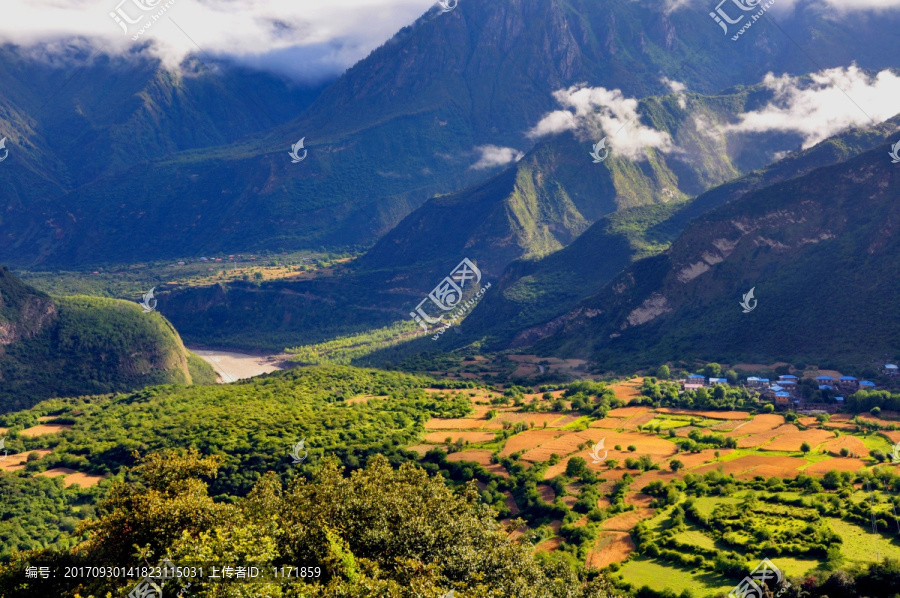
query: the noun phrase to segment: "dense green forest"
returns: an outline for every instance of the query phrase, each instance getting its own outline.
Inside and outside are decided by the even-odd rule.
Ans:
[[[462,597],[497,598],[597,598],[608,596],[606,582],[594,574],[592,581],[560,560],[534,555],[529,544],[510,541],[509,533],[517,524],[504,529],[481,502],[473,483],[452,491],[440,477],[432,477],[411,463],[394,469],[385,457],[377,457],[347,478],[333,459],[321,464],[309,479],[298,474],[285,485],[273,472],[260,477],[247,497],[232,503],[214,502],[208,493],[207,479],[216,477],[221,457],[204,457],[195,451],[152,453],[129,472],[127,482],[119,482],[99,507],[100,516],[82,528],[91,536],[73,550],[48,550],[22,554],[0,569],[0,597],[85,596],[121,596],[141,581],[134,578],[66,578],[60,575],[47,579],[27,580],[26,566],[47,567],[57,573],[69,566],[123,566],[167,558],[181,567],[207,567],[212,563],[259,567],[267,572],[287,566],[302,566],[302,576],[260,583],[216,581],[194,577],[172,580],[166,595],[190,584],[190,596],[243,597],[435,597],[452,590]]]

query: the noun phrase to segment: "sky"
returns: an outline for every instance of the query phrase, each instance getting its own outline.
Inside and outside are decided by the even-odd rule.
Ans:
[[[0,41],[51,52],[75,36],[112,54],[130,52],[145,42],[153,43],[147,49],[170,66],[176,65],[188,54],[203,51],[216,56],[229,55],[251,65],[286,74],[301,80],[312,80],[331,77],[342,72],[386,41],[401,28],[412,23],[435,4],[435,0],[3,0],[0,22]]]
[[[401,28],[412,23],[436,4],[436,0],[3,0],[0,24],[0,42],[13,43],[50,56],[54,50],[70,44],[74,36],[83,44],[101,48],[108,54],[133,53],[137,47],[158,56],[168,67],[176,67],[188,54],[202,51],[214,56],[229,56],[251,66],[280,73],[297,80],[318,82],[338,75],[385,42]],[[830,7],[836,12],[855,10],[875,11],[900,6],[900,0],[813,0]],[[662,11],[672,11],[689,4],[702,8],[712,8],[718,0],[644,0],[659,3]],[[776,0],[775,11],[790,12],[799,0]],[[757,0],[731,0],[752,5]]]

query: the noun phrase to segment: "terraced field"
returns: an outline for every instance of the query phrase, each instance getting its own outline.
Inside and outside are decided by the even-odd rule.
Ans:
[[[489,405],[492,397],[482,394],[473,401],[473,413],[465,418],[429,420],[423,446],[440,446],[460,439],[466,443],[463,449],[453,448],[447,457],[448,462],[474,462],[506,480],[510,474],[500,462],[510,457],[527,468],[542,468],[536,495],[547,505],[561,504],[570,509],[577,503],[583,482],[568,483],[565,496],[558,497],[551,487],[557,477],[565,475],[571,459],[583,458],[585,468],[600,477],[596,510],[612,510],[615,482],[630,474],[633,478],[623,496],[625,512],[611,512],[597,524],[579,514],[570,525],[595,528],[595,535],[581,554],[585,565],[594,569],[622,566],[614,575],[635,589],[647,584],[652,590],[697,591],[703,596],[729,591],[735,581],[710,570],[696,570],[636,553],[635,525],[662,521],[671,514],[671,506],[661,511],[654,498],[640,491],[654,483],[664,484],[712,473],[733,476],[736,481],[771,480],[793,480],[802,474],[820,478],[830,471],[847,472],[868,471],[878,464],[869,454],[874,448],[889,449],[891,440],[900,436],[893,432],[871,433],[860,430],[850,418],[838,415],[823,423],[809,416],[790,423],[780,414],[752,414],[746,411],[700,411],[642,406],[627,406],[611,409],[603,419],[545,410],[551,406],[537,395],[529,395],[537,404],[537,412],[518,407]],[[859,551],[865,542],[873,542],[882,556],[900,555],[898,544],[876,537],[859,524],[835,519],[829,529],[847,539],[841,551]],[[685,442],[693,430],[735,440],[737,448],[702,448],[694,452],[683,451],[676,443]],[[691,525],[675,537],[679,543],[710,551],[726,546],[701,527]],[[535,545],[540,552],[567,550],[563,520],[550,521],[548,536]],[[784,556],[777,562],[793,575],[801,575],[820,565],[819,559]],[[721,505],[740,503],[737,496],[696,498],[697,510],[709,519]],[[646,471],[628,469],[625,462],[645,458],[659,469]],[[615,385],[616,396],[633,397],[636,386],[633,380]],[[800,520],[792,524],[784,514],[768,516],[773,522],[784,516],[785,530],[799,530]],[[683,468],[673,472],[668,464],[677,458]],[[900,473],[900,465],[880,464]],[[505,504],[519,508],[509,495]],[[856,555],[865,562],[875,557]]]

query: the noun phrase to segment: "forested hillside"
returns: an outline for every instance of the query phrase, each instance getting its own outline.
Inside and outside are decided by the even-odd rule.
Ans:
[[[215,382],[215,375],[210,366],[186,350],[173,326],[157,313],[144,313],[138,303],[97,297],[77,296],[53,298],[26,285],[5,268],[0,273],[0,381],[0,411],[6,412],[26,408],[45,398],[56,396],[74,396],[131,390],[151,384],[177,383],[182,384]]]

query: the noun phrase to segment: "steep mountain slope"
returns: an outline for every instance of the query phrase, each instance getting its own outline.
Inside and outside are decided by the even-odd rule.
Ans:
[[[557,107],[551,93],[577,83],[621,89],[626,96],[641,97],[667,90],[664,75],[685,82],[690,89],[707,93],[733,85],[758,82],[767,71],[795,73],[858,62],[862,67],[879,69],[889,64],[900,35],[898,12],[886,11],[875,21],[853,14],[837,21],[811,4],[782,25],[791,38],[766,23],[753,28],[754,43],[733,44],[722,38],[720,28],[690,7],[667,12],[658,2],[506,0],[469,2],[448,13],[431,12],[346,73],[304,115],[283,126],[229,145],[174,154],[154,148],[136,152],[142,159],[162,157],[149,164],[138,164],[113,176],[100,177],[61,194],[21,196],[3,214],[11,234],[0,235],[0,256],[17,264],[67,264],[104,262],[112,254],[122,261],[257,248],[341,246],[371,242],[436,193],[451,193],[484,179],[486,173],[469,169],[478,159],[478,147],[490,144],[528,150],[532,142],[525,134],[544,113]],[[42,169],[16,161],[4,163],[4,180],[21,195],[30,188],[17,179]],[[134,144],[134,134],[108,139],[114,147],[104,152],[104,163],[122,161]],[[302,164],[291,164],[286,151],[302,137],[309,152]],[[155,135],[156,121],[149,117],[130,129],[144,139]],[[115,89],[103,95],[127,101],[131,96]],[[816,68],[791,39],[819,59]],[[194,122],[185,117],[174,124],[191,132]],[[77,126],[54,137],[77,138]],[[55,142],[69,149],[90,144]],[[15,160],[32,158],[22,151]]]
[[[752,191],[805,174],[817,168],[838,163],[891,139],[900,128],[900,117],[896,117],[878,126],[852,129],[828,139],[806,150],[796,152],[769,166],[718,186],[689,201],[633,208],[612,214],[598,221],[570,245],[539,260],[525,259],[512,263],[503,273],[497,285],[497,292],[491,293],[467,319],[467,330],[481,338],[488,338],[491,348],[528,345],[542,334],[539,326],[567,312],[581,300],[600,291],[603,286],[632,262],[665,250],[691,220],[716,207],[734,200]],[[538,329],[516,336],[533,327]],[[471,341],[469,336],[459,342]]]
[[[791,177],[854,154],[883,141],[896,124],[851,131],[786,158],[772,166],[712,190],[689,203],[686,199],[801,145],[799,136],[781,133],[744,135],[718,133],[740,114],[759,108],[771,99],[771,91],[757,86],[717,96],[683,94],[646,98],[638,106],[641,124],[670,134],[678,151],[649,150],[646,160],[631,160],[613,153],[601,164],[594,164],[588,154],[591,144],[568,132],[545,139],[514,166],[473,188],[430,200],[407,217],[352,266],[354,275],[320,281],[224,285],[211,289],[184,289],[162,298],[161,308],[190,342],[275,350],[384,326],[406,318],[416,303],[464,257],[474,260],[487,278],[500,284],[470,316],[461,343],[487,338],[491,347],[503,348],[522,330],[549,321],[599,289],[633,260],[663,250],[694,215],[760,186]],[[525,260],[504,273],[506,266],[519,257]],[[252,323],[244,316],[249,312],[256,315]],[[752,143],[755,152],[741,150]]]
[[[542,330],[547,337],[536,347],[543,352],[594,357],[603,366],[650,364],[672,359],[702,359],[732,362],[770,363],[777,360],[857,364],[895,358],[900,352],[897,343],[900,326],[896,308],[900,295],[894,282],[900,271],[900,186],[900,172],[887,155],[889,143],[850,159],[750,193],[693,221],[666,253],[637,262],[594,295]],[[751,288],[755,289],[755,309],[745,314],[738,303]]]
[[[204,380],[210,380],[211,368],[188,353],[173,327],[157,314],[145,314],[134,302],[88,297],[52,298],[24,284],[4,267],[0,274],[0,411],[10,411],[28,407],[47,397],[84,395],[137,389],[147,385],[168,383],[189,384],[195,376]]]

